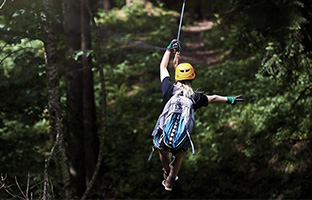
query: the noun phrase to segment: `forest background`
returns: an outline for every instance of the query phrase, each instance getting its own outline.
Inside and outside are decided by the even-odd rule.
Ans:
[[[312,146],[311,142],[312,122],[311,60],[312,52],[312,2],[307,0],[260,0],[256,1],[236,0],[197,0],[187,1],[180,40],[182,44],[181,61],[191,62],[195,65],[196,77],[192,87],[207,94],[232,95],[242,94],[245,102],[233,107],[227,104],[213,104],[196,112],[193,139],[196,153],[193,157],[189,151],[184,157],[178,181],[171,193],[165,191],[162,185],[162,167],[156,154],[151,161],[147,162],[152,146],[151,132],[161,111],[161,95],[159,77],[159,64],[165,48],[177,33],[182,1],[156,0],[150,1],[96,0],[1,0],[0,5],[0,112],[0,198],[35,199],[69,199],[73,198],[114,199],[157,199],[162,198],[209,199],[244,198],[271,199],[311,199],[312,175]],[[169,73],[173,74],[171,62]]]

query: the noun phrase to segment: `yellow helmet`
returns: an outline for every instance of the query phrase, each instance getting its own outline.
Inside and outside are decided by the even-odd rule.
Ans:
[[[178,65],[175,70],[175,79],[178,81],[187,80],[191,80],[195,78],[195,74],[194,69],[192,65],[188,63],[182,63]]]

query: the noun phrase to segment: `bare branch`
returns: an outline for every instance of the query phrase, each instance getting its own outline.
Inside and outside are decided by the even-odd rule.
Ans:
[[[0,7],[0,11],[1,10],[6,2],[6,0],[4,0]]]
[[[44,182],[42,181],[38,182],[33,185],[30,184],[30,172],[28,172],[28,178],[27,182],[26,195],[22,190],[22,188],[21,188],[19,183],[18,182],[17,177],[15,177],[15,183],[19,190],[19,195],[18,192],[17,192],[12,189],[12,185],[7,185],[5,182],[5,181],[7,177],[7,173],[4,177],[2,173],[0,179],[0,190],[2,189],[14,199],[18,199],[27,200],[33,199],[33,192],[31,192],[32,189],[36,187],[39,188],[38,185],[40,185]],[[38,199],[40,198],[35,198]]]
[[[21,194],[22,194],[25,199],[27,199],[26,195],[25,195],[20,186],[17,180],[17,178],[15,175],[15,179],[16,185],[17,185],[19,189]]]
[[[43,195],[42,199],[44,200],[47,199],[47,188],[49,180],[48,173],[48,169],[50,162],[51,159],[53,154],[56,147],[59,142],[59,133],[60,135],[59,131],[57,131],[56,140],[52,148],[51,149],[50,154],[45,160],[44,177],[44,184]]]
[[[30,177],[30,173],[28,172],[27,184],[26,193],[26,199],[30,199],[28,198],[29,190],[29,183]]]
[[[0,185],[1,183],[0,189],[2,189],[2,187],[5,191],[7,193],[13,197],[14,198],[24,199],[22,200],[26,199],[20,196],[21,195],[16,195],[11,192],[10,189],[11,186],[7,186],[5,183],[5,181],[7,176],[6,174],[4,178],[2,174],[1,173],[1,178]]]
[[[1,182],[4,182],[7,177],[7,173],[4,178],[2,173],[1,175]]]

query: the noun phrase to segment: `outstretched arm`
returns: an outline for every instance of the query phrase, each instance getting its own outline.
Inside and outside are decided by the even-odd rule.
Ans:
[[[208,101],[209,103],[222,102],[226,102],[227,101],[227,97],[216,95],[207,95]]]
[[[208,101],[209,103],[220,102],[225,102],[230,104],[234,106],[237,102],[241,102],[245,101],[243,100],[241,95],[233,97],[222,96],[216,95],[207,95]]]

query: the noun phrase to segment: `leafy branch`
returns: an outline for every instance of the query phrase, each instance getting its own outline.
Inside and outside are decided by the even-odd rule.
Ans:
[[[291,108],[292,111],[294,108],[294,107],[297,103],[303,96],[307,90],[311,89],[311,87],[309,86],[307,87],[302,91],[301,91],[299,96],[292,105]]]
[[[15,51],[13,51],[4,56],[0,61],[0,65],[8,58],[17,53],[23,50],[29,49],[33,49],[33,47],[21,47],[21,48]]]
[[[3,57],[0,61],[0,65],[9,57],[10,57],[15,54],[22,50],[24,50],[28,48],[31,48],[29,47],[26,47],[19,49],[15,51],[10,52],[10,53]]]

